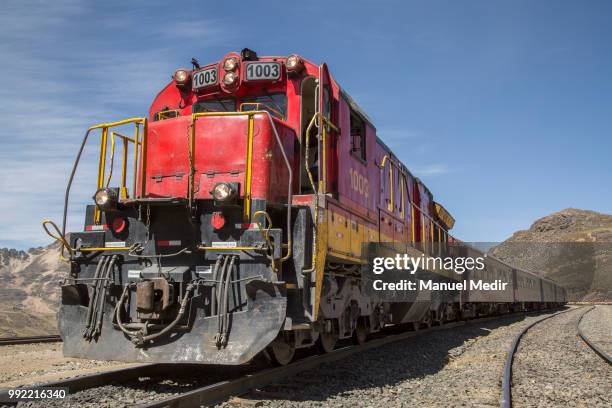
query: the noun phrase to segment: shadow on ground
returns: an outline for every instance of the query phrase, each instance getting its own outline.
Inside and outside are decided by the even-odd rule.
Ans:
[[[315,369],[302,372],[280,383],[270,385],[248,398],[263,399],[280,399],[297,402],[304,401],[326,401],[332,397],[359,390],[393,386],[408,380],[420,378],[435,374],[444,368],[452,356],[460,354],[462,348],[470,347],[475,339],[488,336],[492,331],[524,320],[529,316],[538,315],[536,314],[506,315],[496,319],[427,333],[366,351],[336,362],[322,365]],[[498,350],[505,355],[506,350]],[[542,314],[548,313],[542,310]]]

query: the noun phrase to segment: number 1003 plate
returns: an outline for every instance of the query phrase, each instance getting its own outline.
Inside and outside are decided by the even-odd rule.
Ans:
[[[267,80],[276,80],[280,79],[281,73],[281,64],[277,62],[252,62],[246,65],[246,81]]]
[[[193,73],[193,82],[192,87],[194,90],[197,89],[209,87],[217,84],[218,76],[216,67],[212,67],[210,68],[206,68],[202,70]]]

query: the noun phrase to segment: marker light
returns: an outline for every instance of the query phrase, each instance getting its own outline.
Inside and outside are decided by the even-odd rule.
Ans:
[[[122,233],[126,230],[127,226],[127,221],[128,220],[123,217],[118,216],[113,219],[112,224],[111,226],[114,233],[118,235]]]
[[[237,65],[237,61],[233,58],[229,58],[225,60],[223,66],[224,70],[229,71],[233,71],[236,69]]]
[[[227,72],[224,76],[223,81],[225,85],[231,85],[235,82],[237,77],[235,73],[233,72]]]
[[[213,197],[216,201],[223,202],[229,201],[235,194],[234,189],[227,183],[219,183],[212,189],[211,193]]]
[[[178,86],[182,86],[187,85],[188,82],[190,78],[190,72],[184,69],[180,69],[176,70],[173,76],[173,78],[177,84]]]
[[[225,218],[221,212],[213,212],[211,220],[211,224],[215,230],[216,230],[222,229],[226,222]]]
[[[117,200],[117,196],[116,191],[108,188],[104,188],[97,191],[94,196],[94,200],[97,206],[102,210],[106,210],[115,207]]]
[[[297,55],[293,54],[288,57],[286,61],[286,65],[287,69],[288,72],[295,73],[299,72],[303,69],[304,65],[302,59]]]

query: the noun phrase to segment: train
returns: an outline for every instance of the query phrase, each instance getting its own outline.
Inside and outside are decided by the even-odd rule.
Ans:
[[[360,343],[388,325],[411,324],[414,328],[490,314],[552,307],[566,302],[566,291],[556,283],[489,257],[485,271],[471,271],[511,282],[501,299],[476,298],[482,294],[464,291],[451,301],[435,300],[431,293],[420,293],[418,302],[391,302],[366,294],[361,285],[368,243],[404,243],[418,253],[431,253],[460,241],[449,233],[456,221],[428,189],[379,138],[372,120],[330,74],[327,64],[316,64],[296,54],[285,56],[261,56],[246,48],[203,66],[194,58],[190,67],[176,70],[168,84],[155,97],[146,116],[93,126],[85,133],[66,188],[62,224],[44,221],[44,229],[61,243],[61,257],[70,264],[70,272],[62,282],[58,324],[65,356],[134,362],[240,365],[264,355],[275,364],[289,364],[299,348],[316,347],[328,353],[344,338]],[[99,136],[98,174],[92,202],[86,206],[83,229],[67,232],[71,188],[88,141]],[[483,254],[467,246],[463,250]]]

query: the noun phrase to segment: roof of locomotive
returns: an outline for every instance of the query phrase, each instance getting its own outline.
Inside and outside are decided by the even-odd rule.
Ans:
[[[346,101],[353,110],[357,113],[374,129],[376,128],[369,116],[365,112],[355,101],[342,87],[338,86],[341,95]]]

